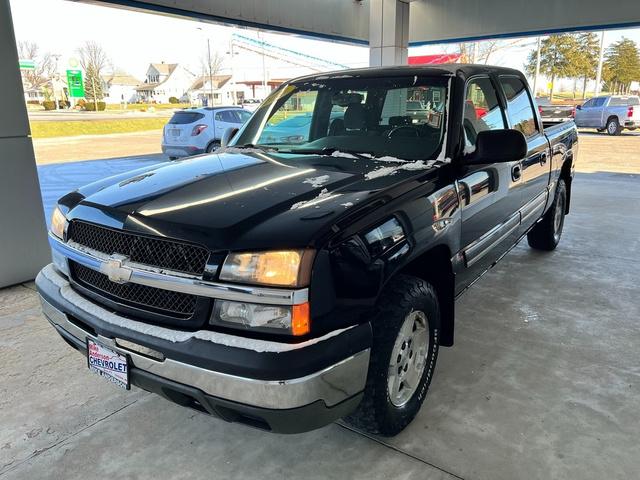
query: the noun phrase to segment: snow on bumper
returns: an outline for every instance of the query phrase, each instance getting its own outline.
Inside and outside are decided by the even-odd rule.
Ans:
[[[67,278],[56,270],[52,264],[40,271],[36,281],[41,296],[43,312],[50,322],[67,341],[80,345],[88,338],[101,342],[118,352],[129,356],[132,370],[137,369],[180,384],[195,388],[207,395],[255,407],[269,409],[294,409],[322,401],[326,407],[331,407],[357,395],[364,389],[369,361],[369,348],[364,349],[318,371],[294,379],[255,379],[212,370],[166,357],[160,353],[136,343],[103,336],[89,329],[82,328],[82,324],[90,325],[95,321],[132,332],[153,339],[171,342],[173,346],[184,344],[185,350],[189,348],[187,343],[196,340],[229,347],[256,355],[274,355],[312,347],[336,337],[335,333],[296,345],[250,339],[207,331],[197,332],[183,332],[135,321],[115,314],[81,296],[72,289]],[[348,333],[347,328],[336,335]],[[73,321],[77,317],[81,322]]]

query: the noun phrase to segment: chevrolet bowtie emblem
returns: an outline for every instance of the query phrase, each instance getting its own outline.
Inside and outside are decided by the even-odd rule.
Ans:
[[[121,284],[126,283],[130,280],[132,273],[131,269],[122,264],[129,259],[127,256],[117,254],[113,254],[108,260],[103,262],[100,266],[101,273],[107,275],[110,281]]]

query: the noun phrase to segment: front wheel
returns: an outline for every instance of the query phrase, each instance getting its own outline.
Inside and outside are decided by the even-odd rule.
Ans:
[[[346,418],[347,422],[370,433],[392,436],[403,430],[415,417],[425,399],[435,368],[439,347],[440,310],[436,293],[432,285],[421,279],[412,276],[398,275],[385,289],[380,298],[380,312],[373,324],[373,342],[366,386],[363,399],[356,412]]]
[[[565,183],[563,179],[559,179],[557,184],[555,196],[553,203],[540,222],[535,225],[533,229],[528,232],[527,239],[530,247],[540,250],[551,251],[555,249],[559,243],[562,233],[566,208],[567,195]]]

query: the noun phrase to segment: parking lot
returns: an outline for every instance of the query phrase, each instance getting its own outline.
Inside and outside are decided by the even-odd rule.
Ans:
[[[637,360],[640,354],[640,287],[637,282],[640,263],[640,134],[626,132],[621,138],[586,132],[581,137],[578,171],[574,185],[571,216],[567,216],[563,240],[555,253],[534,252],[523,242],[457,302],[456,346],[442,349],[429,396],[416,420],[402,434],[390,439],[370,437],[339,423],[314,432],[292,436],[274,435],[221,421],[181,408],[140,390],[122,391],[86,371],[86,360],[65,344],[43,318],[32,282],[0,291],[0,377],[4,379],[0,389],[0,480],[33,478],[78,479],[90,476],[125,479],[152,478],[304,478],[551,479],[635,478],[640,468],[640,368]],[[41,166],[39,172],[46,210],[60,193],[95,178],[159,160],[161,156],[139,157]]]

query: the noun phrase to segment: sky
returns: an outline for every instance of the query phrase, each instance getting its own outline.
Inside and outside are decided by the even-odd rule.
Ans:
[[[252,30],[229,26],[224,26],[164,16],[60,0],[10,0],[17,41],[24,40],[36,42],[42,50],[60,55],[59,64],[60,72],[70,67],[69,60],[77,57],[77,48],[89,39],[102,45],[117,70],[126,72],[143,80],[149,63],[181,63],[195,73],[200,71],[200,59],[205,55],[208,38],[213,51],[219,52],[225,59],[221,73],[230,73],[231,68],[245,79],[262,80],[262,60],[258,54],[236,55],[232,63],[228,54],[231,35],[237,33],[258,39],[258,33]],[[368,51],[367,47],[338,44],[289,35],[263,32],[261,37],[269,43],[353,67],[364,67],[368,65]],[[535,38],[523,38],[515,45],[497,52],[489,59],[492,64],[522,69],[529,51],[535,47]],[[266,59],[267,75],[271,78],[283,78],[308,73],[277,61]],[[456,44],[412,47],[408,55],[418,55],[456,52]],[[606,31],[604,44],[610,44],[625,36],[640,43],[640,29]]]

